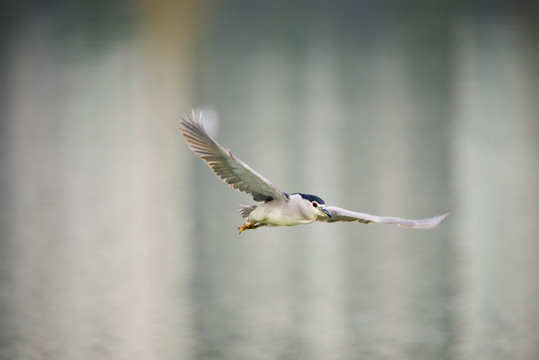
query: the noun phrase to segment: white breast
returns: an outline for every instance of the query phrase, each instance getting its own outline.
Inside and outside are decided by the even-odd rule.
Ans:
[[[290,196],[288,201],[278,200],[273,200],[258,206],[253,210],[249,216],[249,221],[261,223],[273,226],[288,226],[311,223],[317,219],[317,212],[311,210],[310,202],[303,200],[300,195],[296,194],[290,195]]]

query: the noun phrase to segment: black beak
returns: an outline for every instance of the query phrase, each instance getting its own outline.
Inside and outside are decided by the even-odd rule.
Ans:
[[[326,214],[330,219],[333,219],[333,217],[331,213],[324,207],[320,207],[320,210]]]

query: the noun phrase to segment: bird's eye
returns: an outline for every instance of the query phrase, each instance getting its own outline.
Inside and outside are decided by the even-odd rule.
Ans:
[[[314,201],[312,202],[312,206],[316,208],[317,206],[318,208],[318,203]]]

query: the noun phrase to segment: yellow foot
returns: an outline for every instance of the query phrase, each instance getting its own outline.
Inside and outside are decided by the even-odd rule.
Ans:
[[[246,230],[255,229],[261,226],[263,226],[263,224],[255,223],[251,222],[247,221],[249,222],[245,222],[244,225],[238,227],[239,231],[239,234]]]

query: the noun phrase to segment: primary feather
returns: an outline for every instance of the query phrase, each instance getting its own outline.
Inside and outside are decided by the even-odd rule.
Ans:
[[[251,195],[255,201],[267,201],[271,199],[287,199],[287,195],[280,191],[270,182],[239,159],[229,150],[222,147],[214,140],[210,137],[198,119],[193,110],[192,117],[186,114],[181,120],[181,130],[190,148],[203,160],[207,163],[210,168],[221,180],[225,182],[232,188]]]
[[[397,217],[377,216],[348,210],[334,206],[326,206],[326,209],[332,214],[332,218],[322,217],[322,216],[317,219],[318,221],[331,222],[358,222],[366,224],[372,223],[391,224],[406,228],[423,229],[429,229],[437,226],[450,214],[448,213],[434,217],[417,220],[415,219],[402,219]]]

